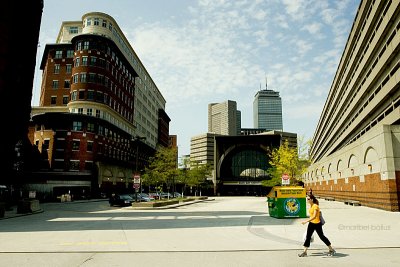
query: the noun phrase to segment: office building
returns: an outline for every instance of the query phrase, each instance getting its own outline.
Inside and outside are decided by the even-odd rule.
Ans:
[[[391,1],[383,1],[363,0],[360,4],[324,107],[315,131],[310,152],[312,164],[303,176],[306,186],[312,188],[313,192],[320,196],[328,196],[340,201],[351,200],[359,204],[391,211],[399,211],[400,187],[400,47],[400,4],[399,0]]]
[[[195,162],[199,164],[208,164],[213,165],[214,163],[214,142],[215,136],[219,136],[219,134],[211,133],[204,133],[206,134],[201,134],[193,137],[191,138],[190,155],[190,160],[191,162]]]
[[[240,133],[241,121],[237,118],[240,118],[240,111],[237,110],[237,105],[236,101],[229,100],[221,103],[212,103],[208,105],[208,132],[223,135],[237,135]]]
[[[255,96],[253,103],[253,116],[254,128],[261,129],[265,129],[266,131],[270,131],[274,130],[283,131],[282,108],[282,101],[278,91],[277,92],[266,88],[267,89],[258,91]]]
[[[32,122],[31,141],[37,147],[42,158],[42,163],[27,187],[53,196],[64,191],[75,191],[75,196],[82,191],[95,193],[131,190],[133,181],[132,173],[143,169],[147,158],[154,154],[157,145],[168,146],[170,142],[169,135],[169,118],[165,110],[166,101],[115,20],[109,15],[98,12],[83,14],[82,20],[63,22],[55,44],[46,44],[41,64],[43,72],[40,100],[40,106],[32,108]]]

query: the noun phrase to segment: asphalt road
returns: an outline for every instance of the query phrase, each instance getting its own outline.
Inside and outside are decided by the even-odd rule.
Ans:
[[[299,223],[304,219],[277,219],[269,216],[265,197],[219,197],[212,200],[169,209],[149,210],[135,210],[129,208],[110,207],[107,201],[76,203],[52,203],[40,204],[44,212],[28,216],[18,217],[0,221],[0,266],[158,266],[317,266],[400,266],[400,213],[361,207],[348,206],[340,202],[321,201],[320,205],[327,222],[323,229],[337,251],[337,255],[333,257],[326,256],[326,246],[316,237],[309,251],[309,257],[298,259],[297,254],[301,252],[303,231],[307,228]]]

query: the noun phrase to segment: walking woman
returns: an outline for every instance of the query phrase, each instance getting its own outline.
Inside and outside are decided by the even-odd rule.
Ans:
[[[314,195],[310,194],[311,195],[307,196],[307,200],[310,205],[311,206],[309,210],[310,218],[307,220],[302,222],[303,225],[307,223],[308,223],[306,238],[306,239],[303,245],[304,249],[302,253],[297,255],[300,257],[304,257],[307,256],[307,251],[310,245],[311,238],[314,232],[315,231],[316,231],[320,239],[327,245],[329,249],[328,256],[332,256],[337,252],[332,248],[331,243],[328,238],[324,235],[322,227],[322,224],[320,220],[320,212],[319,203],[317,199],[316,199]]]

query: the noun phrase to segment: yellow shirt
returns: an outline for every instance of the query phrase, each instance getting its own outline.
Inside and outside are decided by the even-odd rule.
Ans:
[[[310,218],[312,218],[316,212],[317,215],[315,219],[309,222],[316,224],[320,223],[320,209],[318,205],[317,204],[313,204],[309,210]]]

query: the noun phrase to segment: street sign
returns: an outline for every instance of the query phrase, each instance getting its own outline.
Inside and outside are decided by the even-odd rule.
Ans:
[[[133,182],[134,182],[133,186],[136,191],[140,188],[140,182],[141,184],[140,178],[140,174],[134,174],[133,178]]]
[[[133,178],[134,178],[134,184],[137,184],[135,183],[140,184],[140,175],[139,174],[135,174]]]
[[[288,174],[283,174],[282,177],[282,185],[290,185],[290,178]]]

